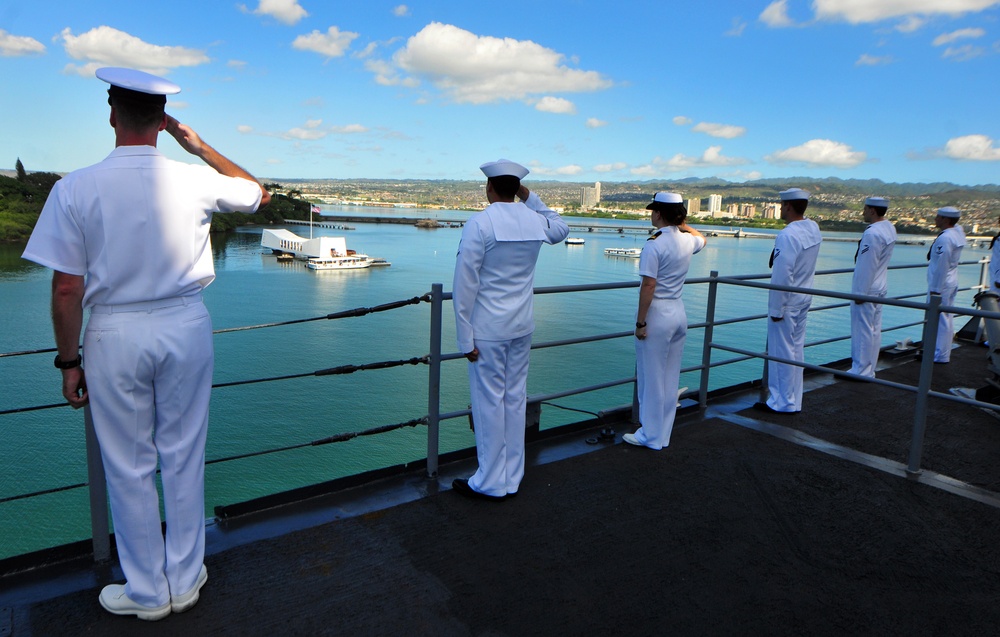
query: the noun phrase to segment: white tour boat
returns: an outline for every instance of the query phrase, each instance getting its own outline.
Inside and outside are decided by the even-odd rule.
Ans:
[[[606,248],[604,252],[606,256],[630,258],[639,258],[642,252],[641,248]]]
[[[568,237],[565,241],[566,245],[585,245],[585,239],[581,237]]]

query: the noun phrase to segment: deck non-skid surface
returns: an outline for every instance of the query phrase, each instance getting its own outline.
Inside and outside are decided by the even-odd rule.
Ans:
[[[152,624],[106,614],[97,604],[97,588],[15,609],[13,635],[559,635],[778,634],[991,635],[1000,623],[1000,510],[719,420],[710,420],[677,429],[670,449],[659,452],[622,445],[530,469],[518,498],[499,503],[467,500],[450,491],[374,513],[293,533],[208,556],[209,580],[195,609]]]

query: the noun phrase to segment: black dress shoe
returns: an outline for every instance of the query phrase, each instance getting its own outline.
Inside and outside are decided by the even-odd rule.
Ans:
[[[785,412],[776,410],[772,408],[765,402],[757,402],[751,407],[754,409],[766,413],[784,415],[794,415],[800,412]]]
[[[493,496],[476,491],[470,486],[467,479],[455,479],[452,484],[453,490],[460,495],[471,498],[497,502],[505,500],[508,496]]]

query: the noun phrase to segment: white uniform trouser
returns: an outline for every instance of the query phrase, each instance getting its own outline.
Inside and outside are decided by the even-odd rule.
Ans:
[[[140,304],[94,307],[84,337],[87,382],[93,418],[106,473],[118,553],[126,584],[126,594],[135,602],[149,607],[160,606],[195,587],[204,559],[204,460],[214,356],[211,319],[200,297],[152,302],[145,311],[135,311]],[[167,535],[164,542],[156,482],[157,455],[159,454]]]
[[[942,312],[939,316],[935,351],[934,356],[934,362],[943,363],[950,362],[951,351],[954,338],[953,321],[953,314]],[[956,287],[945,287],[941,292],[941,305],[954,305],[957,289]],[[928,302],[930,299],[930,295],[928,295]]]
[[[797,308],[786,308],[782,321],[774,321],[768,318],[768,353],[773,356],[804,362],[804,341],[809,305]],[[769,396],[766,404],[776,411],[793,412],[801,411],[803,386],[803,367],[768,361]]]
[[[469,480],[469,485],[476,491],[493,496],[503,496],[517,492],[524,473],[526,386],[530,356],[531,334],[511,341],[474,341],[479,353],[478,361],[468,364],[472,411],[479,468]]]
[[[683,303],[680,299],[654,299],[647,314],[647,336],[644,340],[635,339],[640,428],[633,434],[641,444],[657,450],[668,446],[675,418],[681,363],[687,327],[687,319]]]
[[[881,346],[881,327],[882,305],[873,303],[856,304],[852,302],[850,307],[852,340],[851,347],[852,366],[849,372],[874,379]]]

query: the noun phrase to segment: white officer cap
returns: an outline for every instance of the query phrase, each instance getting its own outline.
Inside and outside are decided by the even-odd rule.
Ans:
[[[956,207],[947,206],[937,209],[937,215],[944,217],[957,219],[961,217],[961,213]]]
[[[139,70],[117,67],[103,67],[96,70],[97,77],[115,87],[149,95],[160,96],[171,95],[179,93],[181,89],[178,85],[165,79]]]
[[[865,206],[879,207],[888,208],[889,204],[889,200],[887,198],[879,197],[868,197],[865,201]]]
[[[782,201],[795,200],[808,200],[810,196],[810,193],[799,188],[792,188],[779,192],[779,196]]]
[[[522,179],[529,173],[528,169],[515,162],[505,159],[499,159],[499,160],[482,164],[480,168],[486,177],[513,176]]]
[[[653,201],[647,205],[646,209],[657,209],[661,207],[659,204],[682,204],[683,200],[680,194],[668,192],[657,192],[654,196]]]

